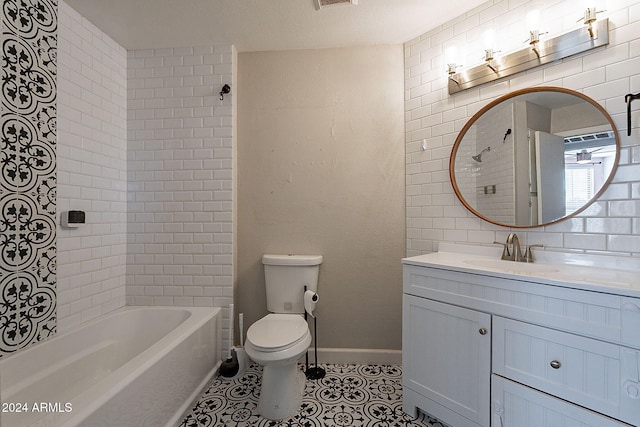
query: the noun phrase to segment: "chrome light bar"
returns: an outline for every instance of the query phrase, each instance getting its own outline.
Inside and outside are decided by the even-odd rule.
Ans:
[[[448,93],[453,94],[489,82],[521,72],[542,65],[574,55],[604,46],[609,44],[608,29],[608,18],[596,21],[593,25],[597,28],[594,28],[584,26],[560,35],[546,39],[539,40],[533,48],[529,46],[493,59],[494,67],[488,67],[486,62],[450,75],[448,82]]]

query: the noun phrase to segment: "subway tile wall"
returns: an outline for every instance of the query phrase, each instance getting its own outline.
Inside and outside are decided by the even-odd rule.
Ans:
[[[491,144],[486,141],[501,141],[505,130],[514,128],[514,109],[512,107],[499,109],[494,108],[486,112],[487,116],[491,115],[490,120],[477,125],[477,133],[484,136],[480,139],[480,145],[476,147],[475,154],[488,147],[492,150],[482,155],[481,162],[477,162],[467,155],[462,158],[466,160],[462,164],[471,168],[478,175],[476,185],[472,190],[476,199],[475,206],[488,217],[503,223],[514,223],[516,218],[515,199],[516,192],[515,177],[512,168],[504,168],[504,164],[512,164],[514,156],[514,143],[504,143]],[[495,193],[491,194],[491,187],[495,185]],[[489,195],[485,194],[484,189],[489,189]]]
[[[86,224],[76,229],[66,229],[58,225],[58,303],[59,331],[63,332],[68,328],[125,305],[126,269],[126,192],[127,108],[126,51],[64,2],[60,1],[59,7],[58,78],[58,222],[61,213],[70,210],[82,210],[86,212]]]
[[[125,305],[174,305],[227,307],[232,301],[232,147],[233,91],[220,102],[218,93],[225,82],[231,84],[234,53],[231,46],[214,46],[127,51],[65,3],[60,1],[59,76],[58,211],[85,210],[87,225],[73,230],[58,227],[58,329],[63,332],[68,328]]]
[[[232,301],[233,198],[232,189],[233,141],[232,129],[234,88],[232,84],[234,50],[229,44],[208,46],[129,51],[128,56],[128,186],[127,305],[165,305],[227,307]],[[231,91],[221,102],[219,93],[224,84],[232,85]]]
[[[511,91],[533,86],[559,86],[579,91],[598,101],[614,119],[621,139],[622,151],[617,172],[609,188],[593,205],[576,217],[545,227],[515,230],[527,244],[543,243],[546,250],[554,250],[634,256],[640,255],[640,104],[634,104],[632,136],[627,136],[625,93],[640,92],[640,0],[612,0],[599,2],[599,9],[605,10],[610,20],[609,47],[566,59],[452,95],[448,94],[443,50],[452,45],[466,48],[466,56],[457,62],[467,65],[474,65],[480,62],[483,50],[481,43],[483,33],[490,28],[494,30],[497,40],[520,43],[526,39],[524,21],[527,12],[535,8],[542,9],[542,21],[551,35],[574,29],[585,10],[574,1],[556,1],[495,0],[489,1],[475,9],[405,44],[406,177],[407,255],[411,256],[436,251],[440,241],[476,244],[490,244],[494,241],[504,241],[510,229],[485,222],[470,214],[456,198],[449,180],[448,169],[450,152],[458,133],[472,115],[492,100]],[[498,46],[505,53],[519,46]],[[420,149],[423,138],[427,145],[427,150]]]

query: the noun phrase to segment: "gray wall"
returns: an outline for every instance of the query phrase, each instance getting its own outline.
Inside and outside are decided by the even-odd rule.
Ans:
[[[321,254],[325,258],[320,270],[318,316],[319,347],[397,349],[401,348],[401,299],[402,279],[400,259],[405,255],[404,193],[403,56],[401,45],[376,47],[276,52],[241,53],[238,57],[238,136],[237,277],[235,291],[238,312],[244,312],[246,327],[267,313],[261,255],[267,253]]]

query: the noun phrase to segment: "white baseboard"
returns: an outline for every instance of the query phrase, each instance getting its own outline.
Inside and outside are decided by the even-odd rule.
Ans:
[[[402,361],[402,350],[375,349],[342,348],[318,348],[318,364],[324,364],[328,363],[335,364],[369,364],[392,365],[401,365]],[[315,354],[313,348],[310,348],[308,352],[309,356],[309,363],[312,364],[315,362]],[[301,361],[304,362],[304,355]]]

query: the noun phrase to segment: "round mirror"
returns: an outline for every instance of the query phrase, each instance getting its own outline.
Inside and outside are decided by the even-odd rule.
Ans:
[[[615,124],[607,112],[596,102],[583,94],[567,89],[552,87],[538,87],[513,92],[493,101],[477,113],[466,123],[455,142],[451,154],[449,169],[451,181],[457,197],[472,213],[489,222],[508,227],[535,227],[550,224],[572,216],[582,211],[602,194],[615,172],[619,157],[620,145]]]

